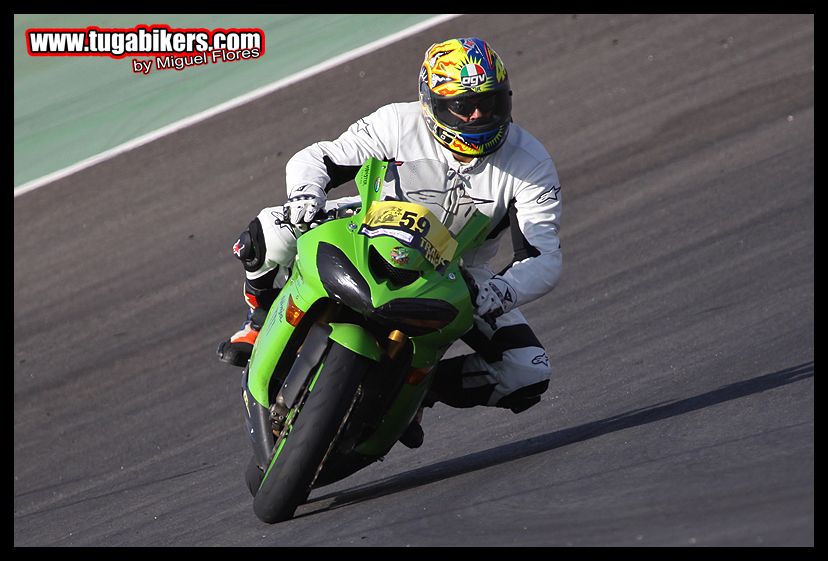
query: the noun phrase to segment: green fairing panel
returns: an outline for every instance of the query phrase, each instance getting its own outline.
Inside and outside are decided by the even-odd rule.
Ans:
[[[300,236],[297,241],[297,256],[291,277],[272,307],[254,347],[249,369],[249,387],[251,395],[262,405],[269,406],[268,387],[276,365],[295,329],[285,318],[289,295],[299,309],[306,311],[320,299],[329,297],[317,270],[317,251],[321,242],[335,246],[354,267],[370,289],[370,305],[378,308],[396,299],[413,298],[431,299],[448,303],[459,312],[449,324],[433,332],[410,338],[414,348],[412,368],[420,368],[435,365],[450,344],[464,334],[473,324],[473,310],[468,291],[458,266],[460,256],[485,238],[489,218],[476,211],[461,231],[450,239],[445,236],[445,228],[428,210],[406,202],[380,202],[382,182],[386,175],[388,163],[370,159],[358,172],[356,181],[362,200],[362,208],[352,216],[324,223]],[[333,324],[331,338],[355,352],[376,361],[380,359],[381,351],[378,343],[368,332],[355,324]],[[369,246],[386,260],[392,260],[398,268],[420,271],[422,276],[409,285],[401,287],[392,285],[388,280],[377,281],[369,268]],[[441,259],[441,255],[450,256],[449,260]]]
[[[381,350],[375,338],[363,328],[355,324],[343,323],[331,323],[332,332],[329,336],[330,339],[335,341],[344,347],[358,354],[377,362],[381,361]]]

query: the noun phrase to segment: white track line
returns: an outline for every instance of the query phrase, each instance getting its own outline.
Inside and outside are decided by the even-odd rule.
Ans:
[[[249,102],[295,83],[359,57],[383,46],[390,44],[457,17],[463,14],[446,14],[427,20],[401,31],[368,44],[295,74],[262,87],[201,112],[175,122],[62,169],[26,183],[14,189],[14,198],[33,190],[153,141],[172,133]]]

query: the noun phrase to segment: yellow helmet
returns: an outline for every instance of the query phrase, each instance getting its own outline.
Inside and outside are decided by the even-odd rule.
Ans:
[[[478,38],[456,38],[432,45],[427,49],[419,78],[419,97],[425,121],[431,133],[443,146],[458,154],[474,157],[484,156],[497,150],[505,141],[511,120],[511,91],[505,66],[495,51],[484,41]]]

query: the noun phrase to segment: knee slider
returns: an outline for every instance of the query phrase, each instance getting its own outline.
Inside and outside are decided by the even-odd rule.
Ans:
[[[249,272],[255,272],[261,267],[264,262],[266,251],[265,241],[260,222],[258,217],[251,221],[246,230],[242,232],[233,247],[233,254],[240,260],[241,260],[245,270]]]

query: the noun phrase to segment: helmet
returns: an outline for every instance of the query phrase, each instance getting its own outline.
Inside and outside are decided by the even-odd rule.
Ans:
[[[419,99],[427,127],[438,142],[453,152],[466,156],[479,157],[492,153],[500,147],[505,141],[511,119],[511,92],[506,68],[497,53],[484,41],[478,38],[456,38],[432,45],[426,52],[419,78]],[[483,117],[469,121],[468,117],[475,112],[475,107]]]

